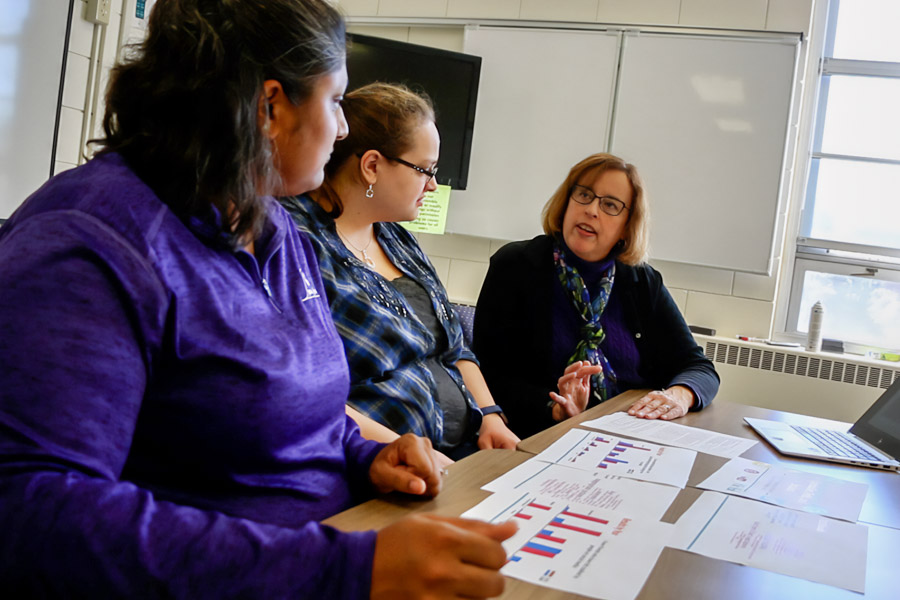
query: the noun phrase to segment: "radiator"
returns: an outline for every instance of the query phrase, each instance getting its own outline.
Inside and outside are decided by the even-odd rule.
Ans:
[[[775,347],[753,342],[695,335],[697,341],[709,359],[713,361],[722,381],[716,401],[734,402],[849,422],[854,422],[900,375],[900,368],[863,358],[838,354],[812,353],[800,349]]]

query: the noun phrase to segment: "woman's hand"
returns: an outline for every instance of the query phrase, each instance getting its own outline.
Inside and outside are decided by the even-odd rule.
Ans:
[[[520,440],[514,433],[509,430],[501,417],[497,414],[492,414],[484,417],[479,432],[478,445],[480,449],[503,448],[514,449]],[[484,408],[495,404],[493,399],[478,365],[470,360],[464,359],[457,361],[456,365],[462,376],[464,383],[480,408]]]
[[[676,385],[666,390],[652,391],[635,402],[628,410],[628,414],[641,418],[652,419],[672,420],[684,416],[694,404],[694,394],[690,389],[684,386]]]
[[[436,496],[441,488],[443,468],[443,460],[439,457],[447,458],[433,450],[430,440],[410,434],[405,434],[385,447],[377,454],[369,469],[369,476],[374,486],[382,493],[397,491],[418,495]]]
[[[599,365],[593,365],[587,361],[576,361],[567,367],[563,375],[558,381],[558,393],[550,392],[551,399],[556,403],[553,407],[552,414],[554,420],[561,421],[579,414],[584,411],[589,401],[591,388],[590,383],[591,376],[600,373],[603,368]]]
[[[423,599],[436,600],[465,598],[478,599],[499,596],[504,588],[504,577],[499,571],[506,562],[506,553],[501,542],[516,533],[516,524],[511,521],[496,525],[474,520],[426,514],[409,516],[382,529],[377,535],[372,571],[371,600]]]
[[[437,465],[440,469],[442,474],[446,474],[446,469],[451,465],[456,462],[448,457],[448,456],[441,452],[436,450],[432,450],[435,456],[435,460]]]
[[[506,426],[499,414],[492,414],[484,416],[479,433],[478,442],[479,449],[491,449],[498,448],[515,449],[520,439]]]

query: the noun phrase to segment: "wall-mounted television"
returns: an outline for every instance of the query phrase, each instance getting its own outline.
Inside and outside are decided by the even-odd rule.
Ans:
[[[349,79],[348,90],[352,90],[372,82],[401,83],[417,91],[423,91],[429,95],[435,106],[437,125],[441,138],[438,183],[462,190],[466,189],[474,127],[477,97],[481,66],[481,57],[358,34],[349,34],[347,65]]]

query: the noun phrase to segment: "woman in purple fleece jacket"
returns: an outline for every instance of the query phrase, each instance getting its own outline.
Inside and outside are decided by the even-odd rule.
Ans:
[[[435,495],[441,487],[440,475],[429,442],[409,434],[388,445],[365,441],[343,410],[349,387],[345,355],[331,319],[313,249],[270,195],[300,194],[318,186],[335,141],[348,133],[340,103],[346,85],[344,23],[326,0],[158,0],[145,42],[111,76],[100,156],[54,178],[32,195],[0,230],[0,587],[5,597],[347,598],[488,597],[502,592],[503,541],[513,527],[426,516],[405,519],[378,532],[343,533],[316,522],[380,491]]]

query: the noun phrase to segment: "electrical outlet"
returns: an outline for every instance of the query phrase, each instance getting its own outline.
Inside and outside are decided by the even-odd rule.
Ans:
[[[85,18],[88,21],[99,24],[108,25],[110,21],[111,5],[112,0],[88,0],[87,5]]]

